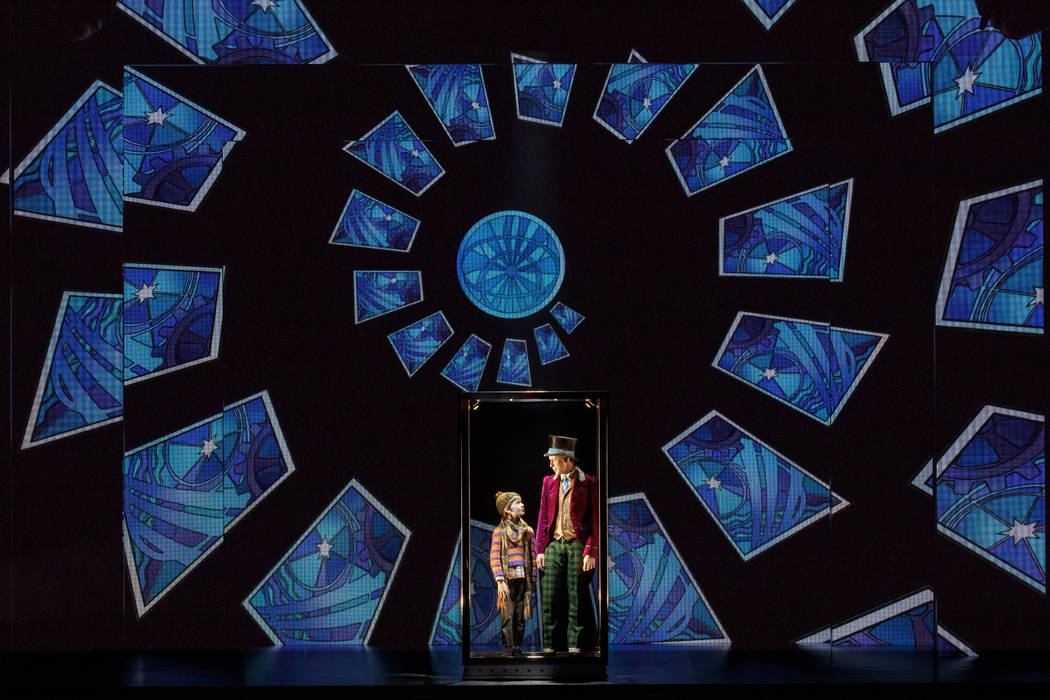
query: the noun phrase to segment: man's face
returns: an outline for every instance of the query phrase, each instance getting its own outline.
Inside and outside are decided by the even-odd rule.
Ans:
[[[548,457],[551,469],[555,474],[564,475],[570,472],[574,467],[572,460],[564,455],[549,455]]]
[[[512,501],[508,509],[512,515],[519,518],[524,516],[525,511],[525,507],[523,501],[519,498]]]

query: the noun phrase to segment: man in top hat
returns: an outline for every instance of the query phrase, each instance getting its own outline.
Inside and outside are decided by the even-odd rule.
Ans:
[[[554,473],[543,478],[535,545],[537,568],[543,572],[542,598],[543,644],[545,653],[553,652],[553,630],[561,621],[566,623],[566,641],[569,653],[579,653],[579,639],[582,627],[579,623],[580,595],[580,574],[594,569],[598,553],[599,531],[598,527],[599,491],[597,478],[586,474],[578,467],[576,459],[576,438],[549,435],[550,446],[545,454]],[[567,609],[561,609],[560,598],[564,594]]]

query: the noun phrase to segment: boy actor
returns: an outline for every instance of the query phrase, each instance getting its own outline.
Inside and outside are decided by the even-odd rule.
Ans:
[[[506,656],[521,656],[525,620],[531,618],[531,602],[535,532],[523,519],[524,505],[520,495],[514,492],[497,492],[496,497],[496,507],[502,519],[493,532],[490,550],[490,567],[497,584],[497,606],[502,616],[502,637]]]

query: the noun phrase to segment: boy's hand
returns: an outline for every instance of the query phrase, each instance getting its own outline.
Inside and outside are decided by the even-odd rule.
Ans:
[[[502,612],[506,610],[506,602],[509,596],[509,589],[505,581],[502,580],[497,582],[498,589],[497,598],[497,609]]]

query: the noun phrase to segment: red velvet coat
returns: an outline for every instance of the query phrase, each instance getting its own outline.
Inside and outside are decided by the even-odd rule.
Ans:
[[[596,478],[578,470],[570,500],[570,518],[577,538],[584,546],[583,555],[597,557],[599,540],[598,534],[599,486]],[[553,540],[557,515],[560,480],[559,476],[552,474],[543,478],[535,544],[535,554],[543,553],[548,543]]]

